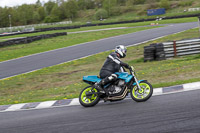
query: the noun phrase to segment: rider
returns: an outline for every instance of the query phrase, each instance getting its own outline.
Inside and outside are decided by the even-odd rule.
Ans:
[[[100,78],[102,79],[98,84],[97,81],[94,85],[95,88],[100,90],[100,91],[104,93],[103,86],[109,83],[110,82],[115,81],[117,78],[117,74],[116,76],[115,72],[120,72],[118,71],[124,72],[124,70],[122,66],[123,66],[128,69],[130,69],[130,66],[127,64],[121,61],[120,58],[124,58],[126,56],[127,48],[125,46],[121,45],[117,46],[116,45],[115,52],[113,52],[109,55],[104,63],[104,64],[100,71]]]

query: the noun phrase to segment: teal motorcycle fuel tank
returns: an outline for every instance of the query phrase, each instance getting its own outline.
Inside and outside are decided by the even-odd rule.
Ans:
[[[126,72],[117,72],[114,74],[117,74],[119,79],[122,79],[127,83],[134,77]]]

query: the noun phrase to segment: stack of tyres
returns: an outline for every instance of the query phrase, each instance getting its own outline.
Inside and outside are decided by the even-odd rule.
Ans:
[[[156,54],[156,60],[158,61],[167,59],[165,57],[164,47],[162,43],[160,43],[155,45],[156,51],[155,56]]]
[[[149,46],[145,46],[144,49],[144,62],[148,61],[152,61],[155,60],[155,48],[154,44],[153,44]]]
[[[152,61],[156,60],[158,61],[167,59],[165,57],[164,47],[162,43],[155,43],[153,44],[148,45],[150,46],[145,46],[144,49],[144,62],[148,61]]]

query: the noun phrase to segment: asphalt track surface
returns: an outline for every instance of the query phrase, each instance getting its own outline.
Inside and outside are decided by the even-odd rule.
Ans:
[[[112,37],[95,41],[81,44],[74,46],[58,49],[50,51],[32,55],[7,61],[1,62],[0,63],[0,79],[1,79],[32,71],[37,70],[42,68],[59,64],[66,62],[84,57],[109,50],[112,50],[116,46],[122,44],[128,46],[140,43],[160,37],[179,32],[193,28],[197,27],[198,26],[196,22],[192,23],[173,24],[165,27],[164,27],[146,30],[128,34]]]
[[[89,108],[85,108],[81,106],[76,106],[53,108],[36,110],[32,110],[11,112],[4,112],[0,113],[0,132],[3,133],[200,133],[200,112],[199,114],[200,107],[200,99],[199,101],[200,90],[196,90],[194,91],[185,92],[163,95],[155,96],[151,97],[148,101],[142,103],[138,103],[130,99],[125,100],[117,102],[109,102],[97,104],[96,106]]]

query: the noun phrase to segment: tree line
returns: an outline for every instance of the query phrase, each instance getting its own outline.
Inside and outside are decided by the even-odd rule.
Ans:
[[[159,0],[57,0],[55,1],[51,0],[45,3],[41,3],[41,1],[39,0],[34,4],[24,4],[19,6],[11,7],[0,7],[0,27],[9,27],[11,22],[12,27],[13,26],[24,25],[42,23],[48,23],[61,21],[66,20],[72,20],[78,17],[79,12],[91,9],[96,9],[96,16],[99,20],[102,16],[105,18],[116,14],[113,13],[118,11],[118,6],[132,6],[138,4],[143,4],[147,1],[148,2],[149,1],[156,2],[161,1]],[[167,1],[169,0],[160,0],[162,1]]]

